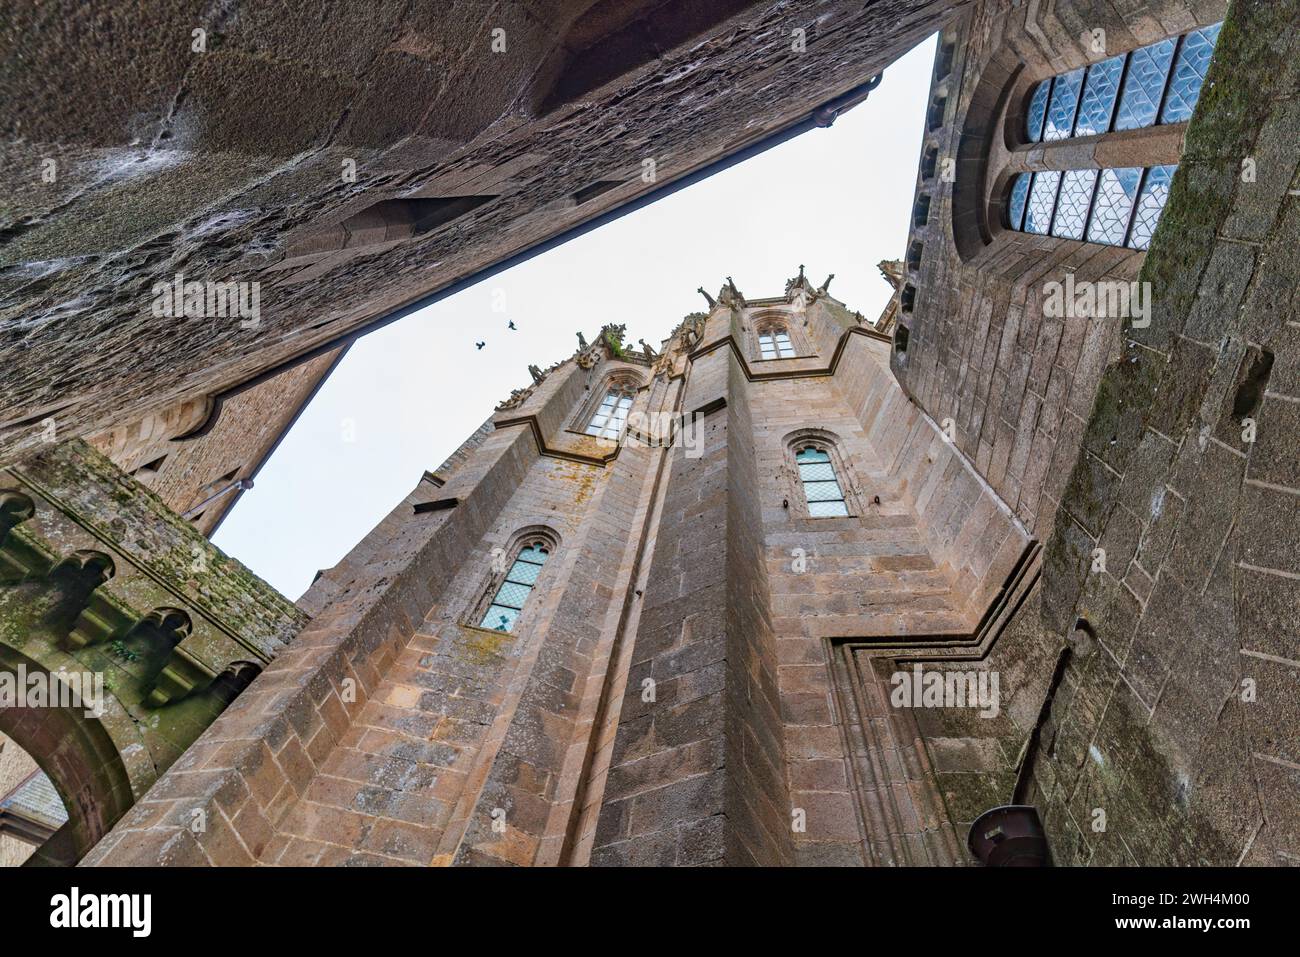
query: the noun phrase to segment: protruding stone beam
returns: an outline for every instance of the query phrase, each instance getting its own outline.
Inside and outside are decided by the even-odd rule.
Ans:
[[[237,663],[249,660],[249,650],[228,635],[201,619],[194,622],[192,634],[188,629],[190,619],[179,609],[160,609],[155,613],[164,615],[158,626],[176,636],[177,643],[156,678],[146,705],[157,708],[208,688],[215,678]],[[176,612],[174,616],[166,616],[166,612]]]
[[[16,584],[25,580],[41,578],[49,574],[58,563],[58,555],[44,546],[40,539],[20,526],[9,530],[0,543],[0,584]]]
[[[66,638],[67,650],[74,651],[95,644],[124,636],[132,629],[139,619],[138,614],[126,603],[106,588],[96,588],[91,594],[89,602],[81,612]]]
[[[216,678],[217,672],[212,671],[189,654],[182,646],[178,645],[155,680],[153,689],[146,700],[148,707],[158,708],[186,697],[195,691],[204,689]]]

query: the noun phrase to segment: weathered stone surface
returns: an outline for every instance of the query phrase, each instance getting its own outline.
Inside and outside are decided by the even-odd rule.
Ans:
[[[0,708],[0,729],[29,753],[53,782],[68,811],[69,823],[36,853],[48,863],[76,863],[171,765],[179,769],[171,787],[193,780],[189,772],[214,745],[193,745],[202,731],[303,626],[307,616],[237,562],[223,555],[151,493],[83,443],[76,440],[45,450],[0,474],[0,567],[0,671],[8,681],[61,674],[66,684],[79,675],[78,695],[70,702],[24,703],[7,694]]]
[[[858,86],[923,37],[960,1],[895,0],[885,3],[737,0],[660,4],[631,0],[603,4],[595,17],[592,0],[533,3],[442,0],[358,5],[327,0],[283,7],[261,2],[211,8],[169,0],[115,4],[110,10],[55,3],[13,11],[0,28],[1,173],[11,185],[0,209],[0,341],[7,367],[0,396],[0,462],[40,442],[40,420],[54,416],[65,438],[123,426],[162,406],[211,397],[479,270],[788,126]],[[180,276],[191,282],[259,282],[261,321],[157,316],[155,284]],[[339,224],[366,213],[393,228],[382,204],[394,200],[434,210],[423,231],[397,237],[361,229],[344,244]],[[445,223],[438,218],[439,202],[469,195],[490,200]],[[602,180],[621,185],[583,203],[584,190]],[[806,30],[806,52],[794,51],[794,29]],[[652,183],[642,179],[643,159],[656,162]]]

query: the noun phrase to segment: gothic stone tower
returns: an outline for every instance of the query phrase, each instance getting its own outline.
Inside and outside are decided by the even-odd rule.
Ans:
[[[339,565],[323,573],[299,603],[314,619],[193,747],[179,767],[91,854],[91,862],[114,864],[738,864],[959,862],[968,821],[998,800],[948,808],[912,711],[888,708],[886,676],[917,661],[978,660],[992,630],[1037,573],[1037,546],[929,419],[908,401],[889,370],[890,339],[804,277],[802,267],[781,296],[748,301],[730,281],[660,346],[629,349],[615,325],[516,392],[444,465],[421,482]],[[178,823],[196,807],[207,808],[208,830],[197,835]],[[1002,722],[1019,691],[1003,688]]]

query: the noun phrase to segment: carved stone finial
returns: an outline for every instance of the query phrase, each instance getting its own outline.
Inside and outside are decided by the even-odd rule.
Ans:
[[[529,364],[528,370],[535,384],[540,383],[545,379],[545,373],[535,364]]]
[[[830,273],[825,281],[819,289],[818,292],[823,295],[827,294],[830,283],[835,277],[835,273]]]
[[[579,344],[579,350],[584,351],[589,347],[582,332],[580,331],[576,333]]]
[[[711,310],[716,306],[716,301],[701,285],[697,291],[705,297]]]
[[[644,339],[639,339],[638,342],[642,347],[644,355],[648,360],[652,360],[657,357],[658,353],[650,345],[646,343]]]
[[[732,277],[727,275],[725,284],[719,294],[718,300],[725,305],[734,308],[738,306],[744,306],[746,303],[744,296],[737,288]]]
[[[500,403],[496,407],[496,411],[499,412],[511,410],[517,408],[525,402],[532,394],[534,387],[531,386],[524,389],[518,389],[512,390],[510,397]]]

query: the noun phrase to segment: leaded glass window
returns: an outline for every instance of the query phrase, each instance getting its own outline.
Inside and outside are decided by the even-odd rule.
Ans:
[[[1220,23],[1187,34],[1181,41],[1161,113],[1160,122],[1165,123],[1181,122],[1190,119],[1197,101],[1220,29]]]
[[[1041,81],[1030,97],[1024,117],[1028,142],[1051,141],[1145,127],[1158,123],[1177,123],[1191,118],[1222,24],[1214,24],[1179,37],[1166,39]]]
[[[807,446],[797,453],[796,458],[809,515],[813,517],[849,516],[842,488],[835,472],[834,466],[828,453],[813,446]]]
[[[773,326],[762,331],[758,336],[761,359],[791,358],[796,356],[788,330],[783,326]]]
[[[1082,239],[1088,215],[1097,174],[1097,170],[1072,170],[1064,172],[1052,226],[1052,235],[1072,239]]]
[[[1037,142],[1041,140],[1049,95],[1053,81],[1049,78],[1040,82],[1031,97],[1027,111],[1026,122],[1027,129],[1026,134],[1029,142]]]
[[[1008,208],[1010,229],[1018,230],[1022,229],[1025,210],[1033,173],[1021,173],[1016,176],[1012,185]]]
[[[1117,168],[1021,173],[1013,181],[1008,202],[1008,227],[1022,231],[1093,242],[1146,250],[1168,198],[1171,179],[1176,165],[1148,168]]]
[[[549,554],[548,548],[538,542],[521,549],[516,559],[497,590],[483,617],[480,627],[496,631],[511,632]]]
[[[1133,216],[1128,245],[1136,249],[1148,249],[1151,238],[1168,199],[1169,187],[1175,166],[1158,166],[1147,169]]]
[[[1043,235],[1048,234],[1056,202],[1056,196],[1061,176],[1060,171],[1045,171],[1034,174],[1025,216],[1024,231]]]
[[[1148,126],[1155,122],[1176,44],[1173,39],[1166,39],[1134,51],[1130,55],[1129,69],[1123,86],[1115,128],[1119,130],[1132,129]]]
[[[617,439],[622,433],[634,395],[627,389],[611,388],[607,392],[600,405],[593,414],[585,430],[587,435]]]
[[[1125,57],[1121,55],[1098,62],[1089,67],[1073,135],[1080,136],[1100,134],[1109,130],[1124,65]]]
[[[1114,245],[1124,244],[1142,172],[1142,168],[1101,169],[1091,217],[1088,224],[1087,239],[1092,242]]]
[[[1069,138],[1072,134],[1078,101],[1084,75],[1083,67],[1054,77],[1043,133],[1043,141],[1049,141]]]

